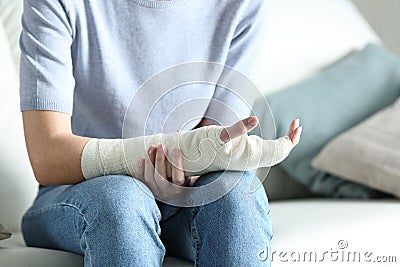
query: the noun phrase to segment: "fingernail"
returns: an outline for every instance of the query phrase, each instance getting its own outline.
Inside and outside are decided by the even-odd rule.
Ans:
[[[250,125],[254,125],[256,122],[255,118],[252,117],[248,119],[248,124]]]
[[[154,153],[154,147],[150,147],[148,151],[148,154],[151,155]]]
[[[179,157],[179,150],[177,149],[173,149],[173,153],[172,153],[174,157]]]
[[[158,147],[158,151],[162,153],[164,152],[164,149],[162,144],[161,143]]]

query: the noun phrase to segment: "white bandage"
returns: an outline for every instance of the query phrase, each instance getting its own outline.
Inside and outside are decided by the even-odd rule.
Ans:
[[[81,167],[85,179],[89,179],[105,175],[120,174],[134,176],[137,163],[141,158],[147,157],[147,151],[150,146],[157,146],[162,143],[166,149],[167,158],[172,162],[172,148],[179,148],[183,158],[183,167],[186,176],[201,175],[209,172],[222,170],[241,171],[276,165],[285,159],[293,148],[293,145],[288,135],[275,140],[264,140],[257,136],[250,136],[244,135],[234,139],[228,143],[224,143],[220,138],[220,134],[224,127],[220,126],[208,126],[187,132],[180,132],[169,134],[162,134],[125,139],[91,139],[84,148],[81,160]],[[171,177],[171,165],[169,162],[167,172],[168,177]]]

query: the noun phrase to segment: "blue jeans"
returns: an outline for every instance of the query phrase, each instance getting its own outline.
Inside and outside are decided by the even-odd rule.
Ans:
[[[130,177],[113,175],[100,177],[71,186],[42,187],[33,205],[23,217],[22,228],[27,245],[68,251],[84,255],[85,266],[160,266],[165,255],[178,257],[192,261],[198,266],[270,266],[270,262],[259,260],[258,255],[259,251],[269,246],[272,237],[268,201],[262,185],[252,194],[248,189],[254,177],[253,173],[246,171],[238,184],[228,193],[218,200],[202,206],[191,208],[176,208],[157,201]],[[201,176],[196,182],[195,186],[204,185],[216,179],[221,173],[212,173]],[[168,218],[162,218],[167,214]]]

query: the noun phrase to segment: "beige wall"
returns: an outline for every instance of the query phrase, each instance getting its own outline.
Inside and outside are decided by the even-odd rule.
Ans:
[[[379,35],[383,40],[386,46],[391,50],[396,53],[400,56],[400,0],[353,0],[353,1],[368,20]]]

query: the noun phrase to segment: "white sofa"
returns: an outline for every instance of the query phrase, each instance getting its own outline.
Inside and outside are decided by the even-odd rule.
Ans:
[[[364,201],[323,199],[309,193],[306,188],[298,184],[278,168],[273,168],[264,184],[270,197],[274,235],[272,246],[274,266],[395,266],[395,263],[377,263],[375,256],[395,256],[400,260],[396,245],[400,239],[400,233],[397,229],[400,224],[400,204],[394,200],[379,200]],[[344,0],[269,0],[270,12],[268,19],[267,42],[261,54],[265,63],[256,81],[266,95],[306,78],[354,49],[359,49],[369,42],[380,43],[379,39],[351,2]],[[20,29],[21,0],[0,0],[0,98],[2,102],[0,106],[0,220],[13,231],[12,239],[0,241],[0,266],[83,266],[83,256],[60,251],[26,247],[20,230],[20,221],[23,213],[31,203],[37,191],[37,186],[30,167],[24,145],[22,124],[18,102],[18,36]],[[342,263],[339,258],[336,262],[327,256],[336,251],[356,253],[372,252],[369,259],[373,262],[365,263],[361,257],[361,263]],[[326,259],[320,263],[295,262],[297,254],[317,253],[319,261],[324,254]],[[167,257],[163,266],[191,266],[194,264]],[[257,172],[261,176],[266,176],[266,171],[261,169]],[[264,256],[260,247],[260,260]]]

